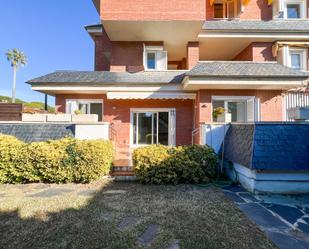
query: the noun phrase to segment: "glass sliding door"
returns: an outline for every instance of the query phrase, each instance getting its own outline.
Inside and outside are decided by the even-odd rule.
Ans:
[[[169,111],[133,111],[132,114],[132,141],[135,146],[141,145],[160,144],[167,145],[171,145],[172,125],[170,121],[171,116]]]

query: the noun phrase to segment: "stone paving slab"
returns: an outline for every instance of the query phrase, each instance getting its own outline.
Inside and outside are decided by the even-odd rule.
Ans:
[[[268,231],[266,233],[269,239],[270,239],[275,243],[278,248],[283,249],[308,249],[309,247],[309,242],[302,240],[300,240],[294,237],[284,233]]]
[[[104,191],[103,194],[123,194],[127,192],[128,191],[122,190],[106,190],[108,191]]]
[[[290,206],[286,206],[277,204],[273,204],[269,206],[268,209],[276,213],[286,220],[290,223],[293,224],[297,222],[297,220],[301,218],[301,217],[305,214],[298,209],[298,208]]]
[[[97,190],[83,190],[85,191],[81,191],[77,193],[78,196],[93,197],[97,192]]]
[[[245,204],[239,204],[240,209],[252,220],[258,225],[261,227],[270,229],[275,227],[280,230],[284,230],[289,228],[290,227],[276,217],[270,212],[267,209],[256,203],[247,203]]]
[[[171,243],[166,249],[180,249],[179,244],[179,240],[173,240]]]
[[[118,229],[121,231],[123,231],[129,228],[130,227],[132,227],[136,225],[139,221],[140,220],[139,217],[133,216],[127,216],[129,217],[124,217],[118,225]]]
[[[137,239],[137,243],[141,245],[146,246],[150,245],[153,240],[157,234],[158,232],[158,225],[154,224],[150,224],[141,236]]]
[[[72,192],[74,190],[70,189],[62,188],[57,189],[57,188],[55,189],[50,189],[44,190],[40,192],[32,194],[28,194],[27,197],[36,197],[47,198],[51,197],[60,196],[66,193]]]

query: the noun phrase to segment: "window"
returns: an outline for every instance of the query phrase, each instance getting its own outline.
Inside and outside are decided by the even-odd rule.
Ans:
[[[254,97],[248,97],[242,96],[238,97],[234,96],[213,96],[212,99],[213,118],[213,122],[250,122],[258,120],[258,99]]]
[[[137,109],[131,110],[131,142],[133,146],[136,146],[153,144],[174,145],[175,143],[175,110],[171,109],[153,109]]]
[[[66,100],[66,113],[70,114],[74,114],[78,109],[82,114],[97,114],[98,116],[98,120],[101,121],[102,121],[103,106],[103,102],[100,100],[79,100],[69,99],[71,100]]]
[[[147,69],[156,69],[156,53],[154,52],[147,52]]]
[[[279,8],[279,12],[284,12],[282,16],[286,19],[304,19],[307,17],[306,8],[306,1],[304,0],[285,0],[283,3],[283,8],[281,11]]]
[[[300,18],[300,5],[298,4],[287,4],[287,18],[289,19],[296,18]]]
[[[214,18],[223,18],[223,4],[221,3],[218,3],[214,4]]]
[[[237,11],[237,1],[228,1],[216,0],[213,6],[214,6],[214,18],[234,18],[238,15],[236,13]]]
[[[293,49],[289,49],[289,66],[294,69],[299,70],[307,70],[307,50],[305,49],[300,49],[294,48],[296,49],[291,48]]]
[[[163,50],[163,47],[159,46],[144,46],[144,66],[145,70],[159,70],[164,71],[162,70],[167,70],[167,52]]]

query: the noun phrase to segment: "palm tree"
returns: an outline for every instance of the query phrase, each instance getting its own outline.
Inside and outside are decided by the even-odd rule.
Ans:
[[[11,65],[13,68],[13,80],[12,99],[12,103],[15,103],[16,91],[16,73],[19,67],[21,66],[25,66],[27,63],[27,58],[25,54],[21,51],[15,48],[11,50],[9,50],[6,52],[7,60],[10,61]]]

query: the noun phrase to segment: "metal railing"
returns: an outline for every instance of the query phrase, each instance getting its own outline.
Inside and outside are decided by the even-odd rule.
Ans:
[[[294,121],[288,117],[287,112],[288,109],[298,107],[309,107],[309,92],[308,90],[305,90],[301,91],[293,91],[287,92],[285,96],[284,97],[285,111],[286,121]]]

